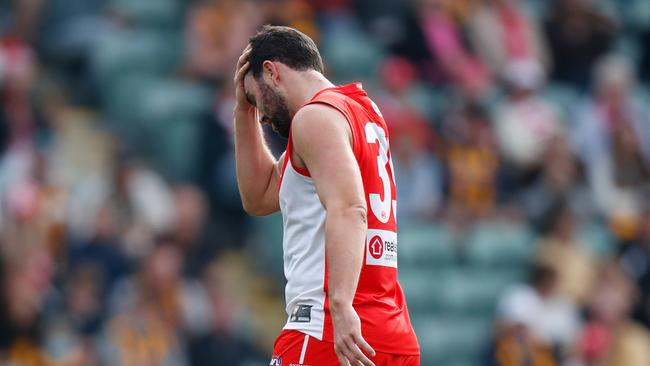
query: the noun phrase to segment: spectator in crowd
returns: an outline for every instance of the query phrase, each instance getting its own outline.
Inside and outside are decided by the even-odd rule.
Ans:
[[[636,82],[636,75],[629,61],[619,56],[609,56],[598,63],[594,71],[595,84],[592,95],[577,107],[574,126],[571,132],[571,139],[577,155],[585,165],[587,175],[594,201],[602,213],[610,217],[637,215],[639,210],[638,204],[642,202],[640,188],[648,182],[648,168],[650,160],[650,124],[648,120],[647,107],[638,100],[633,92]]]
[[[445,123],[443,134],[445,142],[443,149],[443,155],[447,173],[449,205],[456,212],[465,217],[483,217],[488,216],[493,212],[496,201],[496,183],[500,162],[495,149],[495,141],[494,134],[488,115],[480,106],[473,104],[468,104],[453,112]]]
[[[512,187],[516,189],[527,186],[539,171],[543,163],[544,155],[555,139],[561,136],[563,132],[559,114],[555,108],[538,93],[544,82],[544,71],[538,62],[531,60],[517,60],[505,66],[504,73],[507,90],[507,99],[495,112],[494,123],[500,151],[512,174]]]
[[[29,176],[36,152],[35,141],[39,139],[40,125],[37,120],[35,111],[30,100],[37,74],[37,60],[33,49],[21,39],[0,33],[0,124],[4,133],[3,152],[0,162],[0,192],[6,193],[11,186],[19,184]],[[9,198],[3,195],[0,199],[1,205],[0,210],[7,210],[8,204],[4,201]],[[2,216],[8,214],[4,212]]]
[[[99,363],[97,351],[93,346],[94,339],[102,328],[106,310],[104,306],[106,297],[102,295],[106,282],[100,269],[93,263],[79,266],[70,272],[70,278],[62,292],[61,297],[57,296],[45,313],[41,349],[50,357],[52,365],[83,365]]]
[[[391,137],[392,147],[392,154],[396,175],[397,196],[399,216],[409,221],[425,221],[432,218],[440,208],[442,197],[442,174],[439,162],[436,157],[428,148],[426,144],[427,136],[432,135],[427,124],[401,123],[393,129],[393,133]]]
[[[1,295],[0,296],[2,308],[0,315],[0,356],[4,362],[29,366],[45,365],[51,360],[51,355],[47,354],[43,348],[43,333],[42,322],[44,318],[44,311],[48,309],[46,305],[53,294],[53,277],[55,268],[51,256],[42,248],[33,247],[23,252],[18,256],[4,253]]]
[[[186,365],[189,361],[183,346],[184,337],[201,336],[209,331],[210,317],[208,298],[203,287],[197,282],[182,277],[182,263],[177,244],[169,242],[163,239],[144,260],[141,270],[117,284],[111,296],[111,317],[108,322],[105,345],[107,352],[102,355],[105,362],[126,365],[153,364],[158,365]],[[137,323],[140,331],[132,326],[133,321]]]
[[[91,267],[98,272],[97,277],[101,278],[105,285],[102,289],[101,300],[105,302],[112,287],[116,282],[129,273],[130,265],[128,258],[124,254],[123,250],[122,237],[118,225],[119,220],[118,213],[112,205],[106,205],[99,208],[95,216],[89,237],[85,238],[71,238],[68,253],[67,264],[73,272],[79,268]]]
[[[231,75],[230,71],[240,52],[239,46],[245,43],[247,39],[263,21],[264,11],[259,11],[256,7],[265,5],[251,1],[238,1],[234,0],[222,1],[214,1],[206,0],[192,3],[188,13],[186,39],[187,46],[185,63],[189,72],[196,76],[205,80],[224,83],[226,75]]]
[[[635,287],[619,266],[613,263],[603,265],[597,279],[587,307],[589,318],[582,333],[580,343],[580,353],[585,365],[592,366],[604,365],[619,366],[642,366],[650,363],[650,334],[647,329],[630,319],[633,304],[637,295]]]
[[[8,125],[10,134],[10,141],[14,146],[29,143],[31,138],[35,137],[39,124],[31,98],[38,71],[37,57],[32,47],[20,38],[10,35],[0,36],[0,106],[0,122]]]
[[[507,66],[515,62],[524,61],[531,61],[541,65],[543,69],[547,69],[549,62],[544,38],[534,20],[526,15],[520,1],[514,0],[480,0],[468,22],[469,33],[473,48],[477,50],[478,54],[489,66],[492,73],[497,77],[503,77]]]
[[[377,104],[382,114],[391,128],[399,128],[401,124],[430,124],[424,114],[425,107],[417,105],[413,97],[414,92],[421,86],[417,84],[418,72],[414,64],[407,59],[399,56],[393,56],[386,59],[382,64],[380,68],[379,74],[382,84],[376,95],[373,99]],[[432,141],[424,141],[430,145]]]
[[[128,256],[134,258],[140,258],[147,254],[153,244],[153,239],[158,235],[164,234],[173,219],[173,198],[169,188],[164,180],[155,172],[144,165],[129,158],[121,158],[116,160],[110,181],[101,176],[88,177],[82,181],[71,197],[69,222],[74,235],[80,238],[87,238],[91,233],[94,221],[99,209],[106,206],[111,206],[109,210],[115,210],[117,220],[117,231],[121,233],[123,249]]]
[[[590,72],[598,60],[608,52],[616,39],[618,27],[616,20],[598,10],[595,0],[555,0],[545,26],[545,31],[550,47],[552,59],[552,67],[551,79],[567,83],[583,89],[587,87],[591,78]]]
[[[283,24],[300,30],[312,38],[315,42],[319,42],[319,31],[315,21],[313,5],[311,1],[295,0],[283,0],[278,4],[273,4],[277,6],[269,6],[265,22],[276,24]]]
[[[202,365],[223,363],[227,364],[238,365],[251,360],[269,362],[257,345],[252,342],[248,335],[251,331],[251,319],[247,314],[246,305],[242,298],[243,292],[235,282],[242,278],[235,279],[232,274],[224,264],[227,259],[210,263],[203,274],[203,282],[209,301],[212,326],[209,332],[194,338],[190,340],[189,349],[192,365],[198,366]]]
[[[434,82],[456,86],[466,95],[471,98],[478,98],[488,91],[490,79],[489,71],[483,60],[475,56],[463,42],[460,24],[454,19],[452,11],[454,1],[448,0],[423,0],[417,13],[420,17],[420,25],[426,40],[426,44],[431,53],[436,64],[436,68],[430,71],[430,77]]]
[[[639,234],[622,248],[621,261],[621,266],[628,276],[635,281],[640,291],[639,300],[636,306],[634,317],[650,328],[650,206],[647,206],[641,222]]]
[[[65,214],[67,199],[67,194],[63,189],[50,181],[47,163],[43,154],[39,152],[32,152],[28,175],[23,178],[17,180],[7,188],[5,199],[7,212],[5,227],[6,243],[6,248],[18,256],[29,246],[45,248],[52,257],[60,260],[65,253]]]
[[[537,261],[553,269],[557,275],[557,293],[577,305],[583,304],[591,289],[595,275],[596,260],[577,237],[576,228],[576,217],[568,206],[558,207],[552,215],[550,230],[538,245]]]
[[[228,81],[226,77],[232,74],[231,69],[240,53],[240,45],[245,43],[260,25],[267,23],[282,24],[298,28],[317,40],[318,32],[313,19],[313,11],[309,2],[298,0],[283,0],[275,3],[265,2],[229,0],[225,1],[200,0],[190,6],[187,21],[185,67],[189,73],[203,81],[222,84]]]
[[[542,265],[533,268],[530,285],[517,285],[507,290],[499,301],[495,340],[493,348],[487,364],[500,366],[519,365],[526,363],[536,366],[546,366],[561,365],[563,360],[567,357],[580,329],[580,323],[577,310],[571,303],[557,295],[557,279],[555,271],[551,268]]]
[[[548,232],[553,223],[558,209],[564,207],[574,212],[579,220],[589,216],[593,209],[579,166],[565,138],[560,137],[552,141],[545,153],[543,163],[541,175],[534,181],[529,189],[523,191],[522,202],[524,209],[527,214],[533,228],[542,234]]]
[[[183,268],[184,272],[193,276],[198,276],[204,269],[216,256],[216,251],[221,247],[225,247],[224,243],[215,244],[211,238],[218,237],[212,232],[208,220],[204,194],[196,187],[188,184],[175,187],[173,191],[174,201],[174,217],[168,235],[179,248],[185,261]]]

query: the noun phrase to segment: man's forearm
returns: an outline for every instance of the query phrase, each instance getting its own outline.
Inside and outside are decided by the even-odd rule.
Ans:
[[[326,249],[328,264],[329,281],[328,289],[331,309],[335,311],[339,308],[352,305],[357,286],[363,260],[367,227],[365,207],[349,207],[341,210],[328,210],[326,225]]]
[[[247,211],[262,200],[267,189],[272,176],[275,165],[275,159],[266,144],[260,124],[255,119],[255,113],[252,109],[249,111],[235,111],[234,118],[236,172],[238,184],[243,205]]]

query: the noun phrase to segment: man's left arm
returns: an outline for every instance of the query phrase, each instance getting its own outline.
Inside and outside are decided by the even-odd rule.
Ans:
[[[335,351],[342,365],[357,365],[359,361],[366,366],[374,365],[360,349],[373,356],[375,351],[366,343],[361,334],[360,320],[352,305],[357,286],[363,260],[367,227],[367,211],[361,174],[352,149],[352,133],[344,115],[329,106],[316,104],[304,107],[296,115],[292,124],[292,138],[295,153],[308,169],[315,185],[320,199],[327,212],[325,232],[326,250],[328,269],[328,295],[334,330]]]

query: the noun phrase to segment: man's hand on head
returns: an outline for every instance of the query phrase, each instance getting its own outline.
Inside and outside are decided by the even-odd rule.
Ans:
[[[256,108],[248,101],[244,85],[244,80],[246,75],[250,68],[250,64],[248,60],[248,57],[251,51],[251,47],[249,44],[244,50],[237,63],[234,79],[236,102],[234,110],[235,113],[249,113]]]

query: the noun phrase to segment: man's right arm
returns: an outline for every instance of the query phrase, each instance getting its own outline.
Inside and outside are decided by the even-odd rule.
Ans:
[[[267,215],[279,210],[279,195],[280,169],[283,158],[278,161],[274,158],[266,144],[261,126],[256,117],[256,109],[246,99],[244,88],[244,78],[249,67],[247,60],[249,49],[248,47],[239,59],[234,80],[236,91],[236,106],[234,112],[235,150],[237,180],[244,210],[251,215]]]

